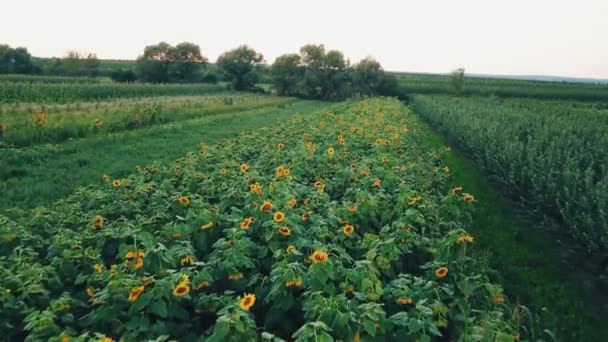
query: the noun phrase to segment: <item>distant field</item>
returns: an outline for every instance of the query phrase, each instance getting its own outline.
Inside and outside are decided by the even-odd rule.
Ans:
[[[0,105],[0,121],[6,125],[0,137],[0,148],[10,146],[20,147],[43,143],[57,143],[70,139],[125,130],[142,128],[142,127],[195,118],[211,114],[218,114],[223,112],[243,110],[272,105],[284,104],[295,100],[287,97],[275,97],[233,93],[227,93],[199,96],[153,97],[138,99],[124,99],[96,102],[81,102],[65,105],[18,104]]]
[[[567,99],[589,101],[608,101],[608,85],[593,84],[537,81],[472,77],[465,75],[464,91],[466,95],[493,95],[503,97],[519,97],[553,99]],[[443,75],[427,74],[395,73],[398,78],[400,92],[405,95],[412,94],[448,94],[449,76]]]

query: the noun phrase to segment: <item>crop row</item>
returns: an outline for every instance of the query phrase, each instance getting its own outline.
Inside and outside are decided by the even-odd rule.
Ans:
[[[19,112],[14,113],[10,106],[0,110],[0,147],[20,147],[43,143],[58,143],[74,138],[80,138],[103,133],[121,131],[182,120],[190,119],[212,114],[257,108],[265,106],[280,105],[293,101],[293,98],[264,96],[232,93],[203,96],[147,98],[143,100],[118,100],[81,104],[46,106],[29,106],[28,109],[39,108],[27,114]]]
[[[545,215],[554,219],[587,250],[593,252],[607,251],[608,243],[608,150],[608,111],[605,107],[589,104],[521,99],[505,99],[476,97],[462,98],[443,96],[415,96],[412,101],[416,109],[435,126],[476,159],[478,163],[503,187],[504,191],[535,213]]]
[[[119,98],[135,98],[155,96],[198,95],[217,93],[227,89],[224,84],[150,84],[86,83],[33,83],[0,81],[0,103],[17,103],[21,102],[42,103],[68,103],[80,101],[92,101]]]
[[[448,149],[434,150],[425,143],[425,136],[405,106],[393,99],[373,99],[336,104],[328,112],[298,115],[275,126],[243,133],[240,138],[205,147],[167,166],[151,165],[122,180],[104,176],[105,185],[83,188],[54,206],[21,212],[13,210],[0,217],[0,326],[8,339],[55,340],[97,338],[135,340],[176,338],[180,340],[239,341],[295,339],[299,341],[366,340],[514,340],[527,333],[521,327],[526,315],[518,306],[510,305],[500,286],[491,282],[480,263],[470,255],[475,241],[466,231],[475,196],[450,183],[450,174],[440,158]]]

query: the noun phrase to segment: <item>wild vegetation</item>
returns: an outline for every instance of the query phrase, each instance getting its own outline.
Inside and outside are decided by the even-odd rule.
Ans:
[[[387,339],[476,338],[496,340],[523,338],[533,333],[525,324],[527,314],[507,299],[499,285],[490,282],[469,252],[474,238],[466,232],[468,212],[475,206],[474,196],[451,184],[439,151],[430,150],[407,119],[411,114],[396,100],[377,99],[338,104],[328,112],[296,117],[273,127],[255,131],[217,145],[201,147],[200,153],[190,153],[169,167],[149,166],[124,179],[108,179],[106,185],[85,187],[56,206],[28,211],[12,211],[2,218],[1,279],[4,306],[0,313],[3,328],[15,339],[108,338],[134,340],[163,337],[194,341],[202,336],[211,341],[285,338],[302,339]]]

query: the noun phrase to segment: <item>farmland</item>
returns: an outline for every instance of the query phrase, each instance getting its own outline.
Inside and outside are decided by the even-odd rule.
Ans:
[[[145,167],[130,176],[83,188],[52,208],[9,212],[4,216],[1,287],[14,309],[1,311],[3,325],[24,326],[24,333],[35,340],[64,336],[125,338],[130,341],[165,335],[186,340],[204,335],[210,340],[248,340],[260,335],[307,340],[316,335],[343,339],[478,336],[490,339],[506,339],[533,331],[524,329],[525,314],[509,303],[500,285],[492,283],[476,259],[471,257],[469,245],[474,238],[467,233],[468,214],[475,205],[474,195],[453,185],[441,156],[446,151],[429,148],[408,109],[395,100],[379,99],[347,102],[316,113],[296,116],[273,126],[251,131],[215,145],[206,145],[171,164]],[[13,338],[22,338],[19,328]]]
[[[408,106],[394,98],[372,96],[390,89],[390,81],[372,58],[351,67],[323,69],[324,58],[340,56],[338,52],[309,44],[296,55],[285,55],[279,68],[268,68],[270,84],[249,84],[246,92],[228,89],[243,86],[237,75],[228,83],[115,83],[106,78],[28,75],[0,75],[0,317],[0,328],[9,340],[76,340],[256,340],[602,340],[603,271],[599,271],[606,246],[606,139],[608,107],[603,86],[466,78],[462,96],[451,96],[448,76],[399,74],[398,93]],[[302,67],[293,62],[312,55],[319,59]]]

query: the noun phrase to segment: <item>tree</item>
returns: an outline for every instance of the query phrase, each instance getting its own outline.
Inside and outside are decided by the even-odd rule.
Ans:
[[[111,74],[111,79],[115,82],[134,82],[137,80],[137,76],[135,72],[131,70],[127,70],[120,69],[113,71]]]
[[[356,84],[359,92],[363,95],[373,96],[378,94],[384,81],[385,75],[380,63],[371,57],[366,57],[354,66],[355,76],[354,74]]]
[[[458,68],[451,73],[450,80],[449,92],[452,94],[457,96],[461,96],[464,92],[464,75],[465,69],[463,68]]]
[[[200,77],[199,73],[200,67],[208,62],[207,58],[202,55],[199,46],[195,44],[186,42],[180,43],[174,47],[165,42],[161,42],[155,45],[146,46],[143,55],[137,59],[137,68],[139,77],[142,81],[155,83],[178,82],[191,82],[196,80]]]
[[[301,64],[302,60],[299,54],[287,54],[278,57],[272,65],[271,68],[271,74],[273,83],[279,95],[292,96],[300,95],[301,90],[300,83],[305,71],[304,66]]]
[[[0,74],[7,74],[11,73],[22,74],[28,74],[33,73],[36,69],[32,61],[32,57],[26,48],[20,47],[16,48],[12,48],[8,45],[0,45]]]
[[[217,60],[217,64],[224,72],[232,84],[232,88],[236,90],[254,90],[258,77],[255,67],[263,62],[263,55],[254,50],[246,45],[242,45],[237,48],[222,54]]]

